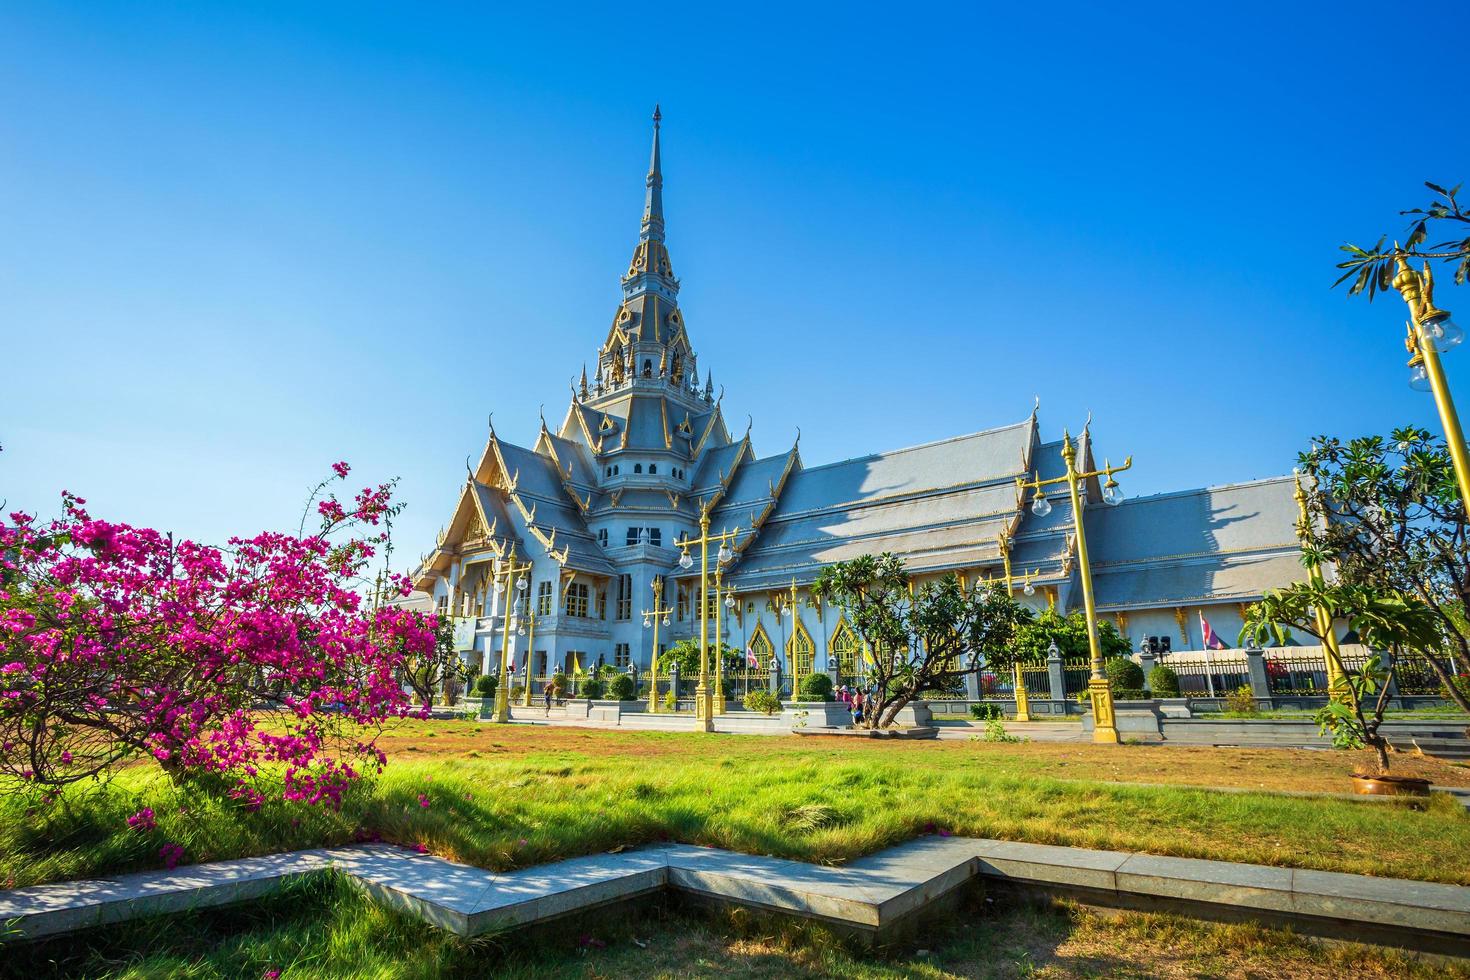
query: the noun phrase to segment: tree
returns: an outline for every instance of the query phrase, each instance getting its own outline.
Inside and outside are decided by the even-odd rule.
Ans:
[[[1410,426],[1395,430],[1389,440],[1376,436],[1357,438],[1345,444],[1334,438],[1320,437],[1299,457],[1310,520],[1302,559],[1309,567],[1333,565],[1340,581],[1413,597],[1430,609],[1438,622],[1439,639],[1419,649],[1447,692],[1462,710],[1470,711],[1470,701],[1456,681],[1449,654],[1457,656],[1462,664],[1470,664],[1470,626],[1465,617],[1470,596],[1470,534],[1450,456],[1443,441],[1432,439],[1427,431]]]
[[[451,693],[454,687],[468,682],[468,669],[457,652],[452,616],[437,617],[420,617],[424,627],[433,630],[434,645],[425,652],[406,656],[402,668],[403,680],[426,708],[431,708],[436,694],[442,690],[449,704],[455,703]]]
[[[1015,658],[1023,663],[1033,663],[1046,659],[1051,643],[1055,641],[1064,659],[1090,659],[1090,647],[1085,615],[1079,610],[1063,616],[1050,608],[1038,614],[1025,616],[1018,626],[1015,644]],[[1099,644],[1104,661],[1117,657],[1128,657],[1131,653],[1127,639],[1121,636],[1111,622],[1098,621]]]
[[[822,600],[840,606],[868,650],[874,691],[864,722],[870,729],[890,726],[898,712],[923,691],[947,688],[959,683],[970,669],[976,652],[984,652],[989,663],[1010,662],[1017,629],[1026,613],[999,585],[976,582],[966,586],[952,573],[913,586],[901,558],[887,553],[829,565],[823,569],[812,591]]]
[[[1381,236],[1375,245],[1366,249],[1348,242],[1339,248],[1351,256],[1336,267],[1345,270],[1333,286],[1351,279],[1350,295],[1366,292],[1371,300],[1376,292],[1391,289],[1399,258],[1427,260],[1437,260],[1454,264],[1454,282],[1463,286],[1470,278],[1470,213],[1457,203],[1457,195],[1461,185],[1450,188],[1426,181],[1425,186],[1437,195],[1427,206],[1399,212],[1412,218],[1402,246],[1397,242],[1385,249],[1386,236]],[[1431,223],[1437,228],[1447,222],[1453,235],[1464,235],[1426,246]]]
[[[391,482],[362,490],[346,506],[326,490],[330,477],[311,492],[320,524],[313,534],[268,532],[215,547],[89,516],[80,497],[63,495],[63,516],[44,523],[19,511],[0,521],[0,771],[50,795],[66,784],[107,775],[118,765],[140,757],[153,760],[176,780],[220,779],[249,806],[260,805],[268,773],[279,768],[284,799],[335,805],[363,765],[381,767],[386,759],[374,743],[380,723],[410,711],[399,680],[403,660],[431,649],[434,635],[421,618],[403,609],[364,602],[367,566],[378,552],[387,563],[392,520],[402,506],[392,503]],[[389,575],[387,591],[408,594],[407,579]],[[338,462],[335,479],[345,479],[350,468]]]
[[[687,680],[698,677],[700,666],[700,645],[698,639],[678,640],[658,657],[658,668],[661,673],[667,673],[674,665],[678,666],[681,679]],[[722,641],[717,649],[713,642],[709,646],[709,669],[712,676],[716,669],[716,657],[722,655],[724,659],[724,671],[729,672],[743,670],[743,655],[728,644]]]
[[[1284,646],[1292,628],[1324,641],[1324,629],[1320,625],[1316,610],[1324,610],[1327,622],[1343,619],[1372,649],[1393,651],[1396,657],[1404,649],[1421,649],[1438,641],[1438,622],[1431,608],[1411,597],[1361,584],[1303,582],[1270,593],[1248,610],[1241,636],[1253,638],[1258,644],[1269,638]],[[1327,705],[1318,712],[1317,720],[1324,734],[1330,734],[1339,748],[1373,748],[1380,774],[1388,773],[1388,743],[1380,731],[1387,705],[1387,692],[1393,669],[1385,669],[1381,657],[1374,653],[1359,671],[1347,671],[1341,662],[1335,665],[1346,681],[1333,686]],[[1364,710],[1371,698],[1371,709]]]

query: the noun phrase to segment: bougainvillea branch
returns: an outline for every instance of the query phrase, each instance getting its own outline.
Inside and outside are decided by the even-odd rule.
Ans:
[[[392,501],[393,483],[365,488],[344,504],[325,487],[348,476],[347,464],[337,463],[332,477],[313,492],[320,521],[315,533],[267,533],[230,540],[224,548],[177,540],[158,531],[92,518],[79,497],[64,494],[62,516],[45,524],[20,511],[0,520],[0,771],[44,790],[107,774],[129,759],[150,758],[176,779],[222,779],[246,805],[258,805],[272,791],[294,801],[335,804],[348,784],[367,768],[380,768],[385,759],[374,743],[381,724],[412,710],[399,679],[404,658],[433,648],[433,618],[363,600],[367,568],[376,555],[389,553],[391,520],[403,506]],[[389,592],[408,594],[406,578],[388,575]]]

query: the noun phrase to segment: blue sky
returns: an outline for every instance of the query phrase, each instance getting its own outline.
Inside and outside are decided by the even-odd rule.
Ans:
[[[809,465],[1015,422],[1039,394],[1048,437],[1092,414],[1101,452],[1137,459],[1127,491],[1147,493],[1284,473],[1310,435],[1374,433],[1408,421],[1437,427],[1429,400],[1407,389],[1398,298],[1368,303],[1329,288],[1340,242],[1402,231],[1396,210],[1424,202],[1422,181],[1470,178],[1470,132],[1453,79],[1432,74],[1445,39],[1466,34],[1464,4],[1420,4],[1402,18],[1381,4],[1157,5],[766,6],[693,14],[676,5],[518,7],[316,4],[34,4],[0,9],[0,489],[9,506],[51,512],[62,487],[84,494],[97,513],[209,539],[295,523],[306,488],[342,457],[364,478],[402,477],[401,549],[416,555],[445,518],[492,410],[501,436],[530,444],[541,404],[554,425],[566,407],[567,383],[603,339],[638,226],[652,103],[663,103],[668,236],[691,336],[738,429],[750,412],[759,451],[783,451],[800,428]],[[1446,362],[1466,401],[1467,353]],[[1470,309],[1446,279],[1439,306]]]

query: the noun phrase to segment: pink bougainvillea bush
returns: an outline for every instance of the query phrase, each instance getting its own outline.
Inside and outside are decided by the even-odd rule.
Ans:
[[[328,489],[350,471],[340,462],[310,496],[319,525],[314,533],[264,533],[216,547],[90,516],[79,497],[64,494],[62,516],[45,523],[21,511],[0,519],[0,770],[45,794],[79,780],[100,777],[135,759],[153,760],[176,780],[214,781],[251,808],[274,794],[295,802],[338,804],[349,782],[386,761],[374,742],[383,723],[412,710],[400,680],[404,659],[427,656],[434,644],[434,619],[379,603],[383,594],[407,594],[407,579],[382,573],[370,584],[367,571],[376,556],[390,554],[392,519],[403,505],[392,502],[392,483],[364,489],[345,503]]]

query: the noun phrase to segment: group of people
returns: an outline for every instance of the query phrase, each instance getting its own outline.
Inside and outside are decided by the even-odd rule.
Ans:
[[[848,707],[852,713],[854,723],[862,722],[865,718],[871,698],[871,693],[860,688],[843,685],[836,692],[837,699]]]

